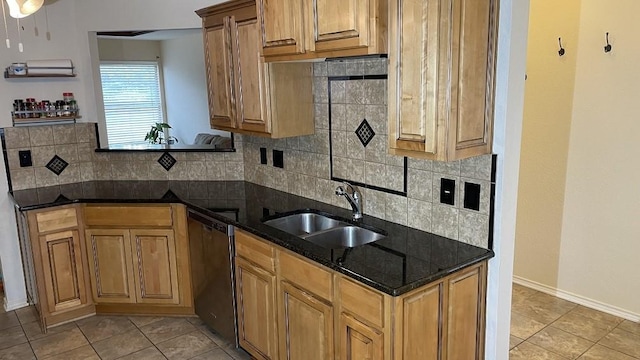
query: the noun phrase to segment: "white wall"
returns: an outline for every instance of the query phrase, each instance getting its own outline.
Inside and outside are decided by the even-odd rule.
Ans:
[[[11,42],[11,49],[5,49],[3,41],[0,53],[0,66],[5,67],[16,61],[43,59],[72,59],[79,75],[75,78],[55,79],[0,79],[0,117],[0,127],[12,127],[10,116],[13,99],[30,97],[53,100],[62,98],[62,92],[73,92],[85,120],[92,121],[92,117],[84,109],[87,97],[83,87],[83,78],[86,74],[86,68],[78,60],[83,50],[75,40],[75,10],[73,1],[56,1],[47,6],[49,22],[50,41],[45,38],[46,29],[44,11],[40,11],[35,15],[38,24],[39,36],[35,37],[34,20],[31,16],[21,22],[25,30],[21,32],[24,53],[18,53],[18,35],[14,19],[9,18],[9,35]],[[5,284],[6,308],[13,309],[26,304],[23,276],[12,204],[7,195],[7,181],[5,171],[0,171],[0,256]],[[4,169],[4,161],[0,159],[0,166]]]
[[[83,121],[100,121],[97,115],[94,86],[97,64],[91,62],[91,52],[97,53],[97,42],[90,42],[89,31],[108,30],[169,29],[196,28],[201,26],[200,18],[193,11],[222,1],[214,0],[189,0],[175,1],[139,0],[135,1],[125,0],[58,0],[47,5],[50,41],[45,38],[45,19],[43,9],[35,14],[39,30],[39,36],[35,37],[33,16],[21,21],[25,29],[22,34],[25,52],[20,54],[17,50],[17,32],[14,19],[9,19],[9,33],[13,48],[0,50],[0,66],[8,66],[13,62],[34,59],[72,59],[76,68],[77,77],[70,79],[48,79],[0,80],[0,114],[5,114],[0,120],[0,127],[8,127],[12,125],[8,115],[12,109],[13,99],[30,97],[51,99],[67,91],[73,92],[79,105]],[[5,171],[0,171],[0,255],[6,287],[6,299],[10,308],[18,307],[26,301],[19,253],[17,245],[16,227],[10,200],[7,195],[7,183]],[[0,159],[0,166],[4,167],[4,161]],[[101,133],[106,134],[103,127]]]
[[[514,266],[514,275],[551,286],[556,287],[560,257],[560,241],[562,230],[567,161],[572,114],[580,16],[580,0],[568,0],[560,2],[553,0],[538,0],[531,2],[527,62],[527,73],[523,127]],[[565,54],[559,57],[558,37],[562,37]]]
[[[101,61],[158,61],[162,53],[161,50],[161,42],[152,40],[138,40],[112,39],[98,38],[98,43],[99,57]]]
[[[640,167],[637,162],[640,157],[640,70],[640,43],[637,38],[640,31],[637,15],[640,11],[640,2],[633,0],[618,0],[613,7],[610,1],[584,1],[582,7],[572,126],[570,137],[558,287],[564,291],[572,293],[628,311],[640,318],[640,272],[637,267],[640,256]],[[605,32],[609,32],[613,49],[612,53],[604,54]]]
[[[558,36],[571,39],[577,10],[568,8],[569,2],[540,1],[532,2],[534,8],[542,7],[543,11],[532,18],[533,38],[546,35],[548,40],[532,43],[531,54],[538,69],[527,82],[527,98],[522,158],[523,167],[519,199],[515,274],[521,280],[568,299],[634,320],[640,320],[640,273],[637,268],[640,251],[640,223],[637,219],[640,214],[640,168],[634,163],[640,155],[640,123],[637,115],[640,111],[640,72],[636,69],[640,59],[640,44],[635,37],[640,31],[635,15],[640,11],[640,3],[633,0],[619,0],[613,6],[607,1],[581,1],[578,26],[578,41],[565,42],[567,60],[555,58],[551,54]],[[609,32],[613,51],[605,54],[605,32]],[[575,67],[571,68],[571,53],[576,54]],[[546,26],[558,27],[557,35],[552,33]]]
[[[170,135],[178,138],[181,144],[191,144],[198,133],[215,133],[210,129],[208,107],[206,78],[204,60],[204,53],[202,33],[198,32],[175,39],[161,41],[161,47],[167,118],[169,123],[173,128],[168,131]]]
[[[498,154],[498,163],[496,189],[494,235],[494,249],[496,256],[489,263],[486,330],[485,359],[509,360],[510,309],[511,305],[511,283],[513,272],[513,262],[517,199],[518,179],[524,95],[524,82],[529,4],[529,0],[500,0],[500,6],[497,70],[495,104],[493,152]]]

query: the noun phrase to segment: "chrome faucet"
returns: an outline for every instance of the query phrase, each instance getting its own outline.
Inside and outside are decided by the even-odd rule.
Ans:
[[[343,182],[345,187],[339,185],[336,189],[336,195],[345,197],[351,206],[353,211],[353,215],[352,216],[353,220],[361,220],[362,216],[361,194],[359,190],[348,182]]]

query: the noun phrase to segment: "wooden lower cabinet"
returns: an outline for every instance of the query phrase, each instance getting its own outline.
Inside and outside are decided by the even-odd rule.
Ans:
[[[398,346],[396,349],[397,359],[410,360],[415,359],[434,360],[447,358],[443,356],[442,347],[442,327],[444,323],[443,300],[443,284],[439,283],[411,293],[396,300],[396,321],[395,342]]]
[[[333,336],[333,309],[331,305],[326,303],[313,295],[300,289],[285,280],[280,282],[279,304],[280,324],[279,331],[281,354],[281,359],[329,360],[334,358]]]
[[[240,257],[236,257],[236,293],[239,341],[240,345],[257,359],[265,360],[272,359],[277,359],[278,354],[275,297],[276,276]]]
[[[486,280],[486,260],[402,295],[394,297],[364,285],[250,234],[237,230],[236,235],[236,262],[238,313],[241,346],[257,359],[303,360],[328,359],[353,360],[480,360],[484,359],[484,343]],[[277,306],[273,310],[271,302],[276,295]],[[276,323],[279,331],[275,334],[271,325]],[[268,272],[262,266],[271,267]]]
[[[160,229],[88,229],[86,233],[87,248],[89,249],[89,269],[91,274],[93,295],[96,303],[138,303],[161,304],[179,304],[179,298],[176,265],[175,242],[172,230]]]
[[[131,238],[134,275],[137,303],[162,304],[179,304],[178,270],[177,270],[176,247],[173,230],[169,229],[131,229]]]
[[[452,359],[482,359],[484,352],[484,329],[486,290],[486,266],[477,266],[452,276],[448,282],[447,332],[447,358]]]
[[[84,206],[85,224],[85,237],[89,260],[89,269],[93,298],[99,313],[124,314],[128,313],[152,315],[161,314],[170,315],[193,314],[193,298],[191,292],[189,249],[186,225],[186,210],[183,205],[175,204],[124,205],[120,204],[88,204]]]
[[[83,236],[81,230],[81,222],[76,205],[67,205],[49,209],[34,210],[18,214],[21,224],[19,239],[23,258],[28,260],[23,264],[29,289],[29,299],[35,307],[41,327],[45,331],[49,327],[78,318],[95,314],[95,307],[90,292],[89,278]]]
[[[382,332],[376,329],[364,324],[349,314],[344,313],[340,314],[339,333],[340,344],[338,350],[340,360],[384,360],[384,336]]]
[[[52,313],[61,311],[79,306],[87,303],[87,300],[79,234],[77,230],[69,230],[40,236],[39,240],[43,262],[42,262],[44,274],[44,283],[47,294],[47,302],[48,310]]]
[[[136,297],[133,266],[131,251],[130,231],[121,229],[91,229],[86,231],[86,239],[89,258],[89,267],[93,296],[96,302],[127,303],[136,303]]]

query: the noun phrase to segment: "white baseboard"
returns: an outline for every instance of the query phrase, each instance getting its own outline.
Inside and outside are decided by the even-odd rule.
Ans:
[[[24,307],[28,306],[28,303],[26,298],[22,299],[20,299],[9,302],[5,296],[4,301],[4,310],[8,312],[9,311],[15,310]]]
[[[562,290],[517,276],[513,276],[513,282],[520,285],[569,301],[573,302],[580,305],[626,319],[635,322],[640,322],[640,315],[621,308],[604,303]]]

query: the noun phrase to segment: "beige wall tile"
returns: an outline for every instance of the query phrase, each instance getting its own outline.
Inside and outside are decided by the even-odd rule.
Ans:
[[[75,163],[68,165],[60,175],[58,175],[58,184],[67,184],[76,183],[81,181],[81,172],[79,164]]]
[[[33,127],[28,127],[29,131],[29,135],[30,141],[32,146],[37,146],[54,145],[53,130],[52,126],[31,126]]]
[[[33,167],[29,168],[19,168],[11,170],[11,182],[13,190],[19,190],[28,189],[36,187],[35,171]]]
[[[488,247],[489,216],[471,211],[461,209],[459,210],[458,229],[458,240],[474,245],[486,248]]]
[[[73,144],[59,145],[55,145],[55,153],[60,157],[69,163],[76,163],[79,161],[77,149],[77,145],[75,143]]]
[[[12,149],[30,147],[31,145],[29,134],[29,127],[10,127],[5,129],[5,144],[8,149]]]
[[[458,239],[458,209],[450,206],[434,203],[432,210],[432,233],[453,239]]]
[[[58,185],[59,183],[58,176],[48,169],[44,167],[35,167],[36,187],[40,187]]]
[[[407,215],[408,203],[407,198],[402,196],[391,194],[386,194],[386,206],[385,204],[386,212],[386,220],[387,220],[403,225],[407,225]]]
[[[432,226],[432,204],[429,202],[417,200],[409,198],[408,201],[408,226],[419,229],[424,231],[431,232]]]
[[[76,129],[75,124],[70,124],[66,125],[57,125],[52,127],[53,133],[54,142],[56,145],[67,144],[74,144],[78,142],[76,134]]]

